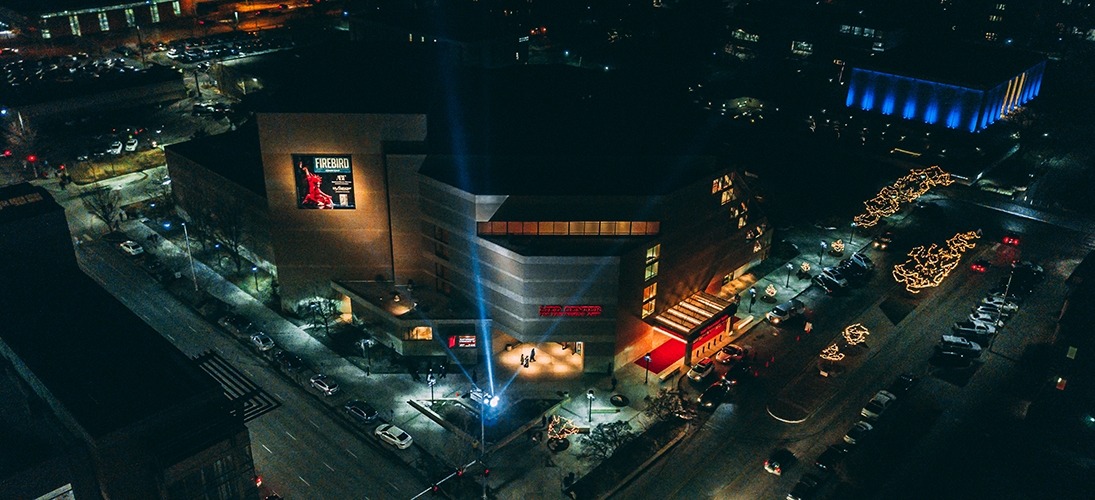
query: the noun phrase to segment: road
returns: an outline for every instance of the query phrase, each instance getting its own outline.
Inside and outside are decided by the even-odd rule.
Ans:
[[[369,437],[370,427],[353,428],[332,413],[332,408],[294,382],[287,380],[254,352],[203,319],[178,301],[127,257],[102,240],[82,244],[78,255],[81,265],[88,274],[188,356],[194,356],[207,350],[213,350],[280,402],[280,407],[248,423],[256,471],[264,477],[264,491],[278,493],[287,498],[408,498],[426,488],[427,484],[406,472],[406,465],[390,457],[391,451],[382,449]]]
[[[774,357],[775,363],[753,384],[740,386],[732,401],[716,410],[693,434],[624,489],[614,498],[783,498],[826,446],[839,441],[859,416],[858,411],[876,390],[886,388],[899,373],[912,372],[922,378],[919,384],[881,419],[872,438],[850,454],[839,475],[868,492],[885,487],[891,496],[906,498],[923,470],[932,468],[914,458],[941,455],[957,426],[976,418],[988,401],[1001,398],[1001,388],[1011,377],[1028,343],[1044,342],[1050,334],[1045,318],[1060,304],[1065,274],[1086,252],[1084,235],[960,202],[941,200],[935,208],[915,215],[898,231],[899,243],[892,253],[871,252],[878,268],[869,284],[844,296],[826,297],[816,287],[799,296],[811,310],[815,333],[796,340],[787,332],[773,339],[774,328],[765,323],[755,328],[739,343],[760,345],[761,358]],[[1023,258],[1034,258],[1046,267],[1048,276],[1017,317],[1007,324],[972,372],[930,366],[931,349],[939,337],[1007,273],[1003,268],[993,268],[984,276],[970,271],[967,263],[978,257],[993,259],[997,254],[1010,255],[1013,250],[994,243],[1005,230],[1023,234]],[[805,367],[814,365],[816,354],[843,326],[861,321],[872,329],[868,358],[858,369],[846,375],[845,386],[802,424],[784,424],[768,416],[765,404]],[[891,297],[908,298],[887,272],[911,245],[941,240],[958,231],[984,227],[986,238],[943,285],[911,300],[916,308],[895,325],[880,320],[879,304]],[[775,448],[790,448],[801,461],[779,477],[763,472],[762,462]]]

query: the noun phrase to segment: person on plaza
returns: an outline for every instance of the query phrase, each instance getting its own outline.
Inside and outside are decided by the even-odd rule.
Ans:
[[[531,351],[529,358],[529,359],[531,362],[535,362],[535,358],[536,350],[535,348],[532,348]]]

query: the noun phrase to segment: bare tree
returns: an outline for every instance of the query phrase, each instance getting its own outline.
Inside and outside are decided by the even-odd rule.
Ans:
[[[662,388],[657,395],[649,399],[648,404],[643,410],[644,414],[659,421],[664,420],[683,411],[684,409],[679,392]]]
[[[242,272],[244,260],[242,253],[243,248],[250,236],[246,229],[244,212],[246,208],[238,199],[234,198],[221,198],[215,209],[213,233],[216,240],[223,245],[228,252],[236,268],[236,273]]]
[[[30,125],[28,120],[20,116],[19,118],[10,122],[4,134],[9,146],[18,151],[26,153],[33,152],[37,144],[38,138],[36,129]]]
[[[585,460],[603,460],[609,458],[621,446],[633,438],[635,434],[629,421],[623,420],[599,424],[591,430],[590,434],[582,436],[579,440],[581,447],[578,457]]]
[[[163,205],[166,210],[173,201],[171,194],[171,182],[166,169],[157,174],[152,176],[146,185],[145,193],[157,203]]]
[[[85,189],[81,194],[81,200],[90,214],[102,221],[107,225],[109,231],[113,231],[117,229],[119,221],[120,199],[118,192],[109,188]]]

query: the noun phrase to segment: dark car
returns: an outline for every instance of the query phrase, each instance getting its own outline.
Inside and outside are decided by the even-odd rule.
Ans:
[[[344,403],[344,409],[353,419],[365,423],[373,422],[378,416],[378,411],[364,401],[358,400],[352,400]]]
[[[876,249],[882,250],[886,250],[892,245],[894,238],[894,233],[891,231],[885,231],[874,239],[872,242],[872,247]]]
[[[828,294],[833,294],[843,289],[837,281],[831,276],[827,274],[819,274],[812,279],[813,284],[816,285]]]
[[[825,470],[832,470],[839,462],[843,460],[848,450],[843,444],[841,445],[830,445],[815,461],[816,466]]]
[[[735,384],[735,382],[727,379],[719,379],[701,393],[697,400],[700,407],[706,409],[713,409],[726,400]]]
[[[964,368],[970,366],[973,360],[976,356],[949,350],[937,350],[929,362],[934,365],[944,367]]]
[[[806,500],[814,498],[823,482],[823,478],[810,474],[804,475],[787,496],[787,500]]]
[[[732,385],[740,384],[745,380],[757,377],[750,362],[740,361],[730,366],[729,368],[722,378],[731,382]]]
[[[890,392],[896,395],[900,395],[908,392],[919,380],[913,375],[909,373],[903,373],[896,378],[889,388],[889,392]]]
[[[764,463],[764,469],[770,473],[779,476],[796,462],[797,459],[792,452],[786,449],[776,449]]]
[[[251,328],[252,324],[250,320],[238,314],[231,313],[222,317],[217,323],[232,333],[241,335],[247,333]]]
[[[277,351],[274,356],[275,361],[277,361],[281,367],[287,370],[296,370],[303,367],[303,360],[298,356],[292,353],[285,351]]]

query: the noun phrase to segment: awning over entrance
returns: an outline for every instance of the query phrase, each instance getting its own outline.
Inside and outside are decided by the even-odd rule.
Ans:
[[[687,341],[698,327],[712,318],[724,312],[734,304],[727,300],[700,291],[685,299],[654,318],[654,325],[661,331],[668,333],[681,339]]]

